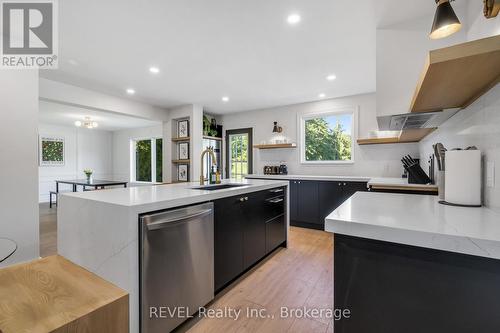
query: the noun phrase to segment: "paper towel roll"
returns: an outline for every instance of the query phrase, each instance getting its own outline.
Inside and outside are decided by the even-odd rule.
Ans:
[[[458,150],[456,151],[447,151],[445,154],[445,201],[452,204],[467,205],[481,205],[481,151],[477,150]]]

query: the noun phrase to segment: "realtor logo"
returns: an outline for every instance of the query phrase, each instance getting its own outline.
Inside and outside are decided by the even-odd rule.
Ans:
[[[57,68],[57,21],[56,0],[46,0],[16,1],[0,0],[1,8],[1,27],[2,31],[1,35],[2,39],[1,44],[1,62],[0,67],[5,68],[41,68],[46,69]]]

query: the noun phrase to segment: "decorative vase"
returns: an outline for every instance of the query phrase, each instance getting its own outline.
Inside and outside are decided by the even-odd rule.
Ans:
[[[87,180],[88,183],[92,183],[92,174],[86,174]]]

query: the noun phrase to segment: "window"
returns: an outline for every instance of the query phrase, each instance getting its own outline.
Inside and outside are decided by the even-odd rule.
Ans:
[[[252,172],[252,128],[245,128],[247,129],[226,130],[226,139],[227,147],[226,154],[227,158],[226,162],[227,164],[226,169],[230,178],[242,179],[247,175]]]
[[[300,120],[301,128],[301,159],[302,163],[350,163],[354,162],[353,154],[354,124],[354,111],[343,111],[341,112],[327,112],[318,114],[301,116]]]
[[[142,139],[133,141],[132,144],[133,149],[132,154],[133,167],[132,170],[132,180],[138,182],[162,182],[162,162],[163,158],[162,145],[162,138],[152,138],[150,139]]]

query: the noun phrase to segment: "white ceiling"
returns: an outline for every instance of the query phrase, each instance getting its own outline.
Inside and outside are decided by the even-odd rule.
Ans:
[[[318,93],[325,93],[327,98],[351,95],[375,91],[375,29],[377,25],[391,24],[409,17],[429,15],[430,26],[435,5],[433,0],[420,1],[378,0],[159,0],[142,1],[121,0],[74,0],[59,2],[59,36],[60,53],[59,70],[47,70],[42,73],[43,77],[138,100],[159,106],[168,107],[191,103],[200,104],[213,113],[227,113],[318,100]],[[297,26],[290,26],[285,20],[290,13],[299,13],[303,19]],[[148,72],[149,66],[158,66],[161,71],[156,76]],[[125,95],[126,88],[135,88],[136,94],[132,97]],[[333,72],[338,78],[330,83],[324,77]],[[227,104],[221,101],[221,96],[228,96],[230,100]]]
[[[125,116],[109,112],[98,111],[89,109],[62,104],[45,101],[39,101],[39,122],[47,124],[66,126],[74,126],[74,122],[78,120],[83,121],[86,117],[90,117],[94,121],[98,122],[98,130],[116,131],[117,130],[156,126],[162,123],[140,118]]]

